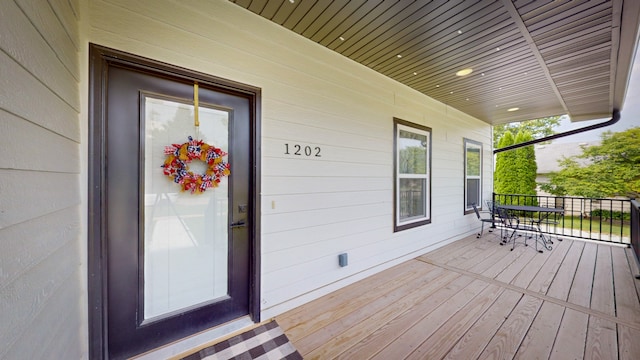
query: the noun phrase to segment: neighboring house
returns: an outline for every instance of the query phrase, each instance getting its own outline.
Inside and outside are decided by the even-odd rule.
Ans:
[[[559,163],[563,158],[568,158],[583,154],[582,148],[599,144],[598,140],[593,142],[563,143],[552,143],[535,145],[535,152],[537,167],[536,183],[549,183],[549,174],[561,170]],[[549,195],[549,194],[539,189],[538,190],[539,195]]]
[[[560,160],[582,154],[583,147],[599,144],[599,142],[580,142],[578,143],[552,143],[539,145],[535,145],[535,152],[537,168],[536,184],[548,183],[550,173],[559,171],[561,168],[559,164]],[[562,207],[566,209],[565,215],[580,216],[588,216],[590,209],[592,208],[591,203],[587,207],[584,201],[580,200],[558,199],[553,200],[554,204],[549,204],[545,196],[550,196],[552,195],[542,190],[538,187],[537,191],[538,195],[542,197],[541,202],[546,206]],[[585,165],[587,161],[581,161]]]
[[[566,143],[554,143],[539,145],[535,145],[535,151],[537,166],[537,173],[536,182],[539,184],[549,182],[549,174],[562,170],[558,162],[564,158],[568,158],[583,154],[584,147],[599,145],[600,141],[594,141],[590,142]],[[581,199],[570,200],[568,199],[556,199],[557,204],[555,206],[561,206],[568,210],[566,214],[577,216],[581,215],[587,217],[591,216],[591,210],[600,209],[600,202],[596,200],[586,202]],[[613,211],[622,211],[622,202],[606,202],[607,206],[606,210]],[[538,188],[538,195],[542,197],[551,195]],[[583,165],[588,165],[588,160],[584,159],[578,159],[578,162]],[[619,197],[616,199],[628,199],[625,197]]]
[[[353,1],[343,2],[274,1],[68,0],[7,0],[0,10],[0,359],[35,359],[124,358],[171,344],[160,357],[181,352],[273,316],[475,232],[479,224],[469,212],[472,201],[481,204],[492,195],[492,125],[566,113],[579,120],[607,117],[622,108],[638,36],[639,3],[619,0],[575,8],[562,2],[534,3]],[[161,167],[172,144],[184,144],[190,134],[228,153],[221,158],[230,164],[231,175],[201,194],[191,195],[162,173],[181,169]],[[200,126],[195,127],[194,93],[198,94]],[[193,173],[204,172],[207,166],[194,159]],[[475,67],[473,75],[454,74],[465,67]],[[338,266],[339,255],[348,254],[348,266]]]

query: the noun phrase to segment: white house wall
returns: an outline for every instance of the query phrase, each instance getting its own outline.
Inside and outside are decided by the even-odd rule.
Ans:
[[[79,60],[78,5],[76,1],[58,0],[41,1],[7,0],[0,7],[0,263],[0,359],[79,359],[86,355],[86,281],[84,277],[82,247],[86,240],[81,238],[81,218],[80,165],[81,147],[79,82],[80,78]]]
[[[465,115],[261,18],[227,1],[109,0],[90,0],[89,40],[95,43],[262,88],[262,177],[261,202],[262,316],[267,318],[368,275],[468,234],[479,227],[475,216],[463,216],[463,137],[484,143],[484,197],[489,196],[491,189],[491,129],[487,124]],[[432,224],[393,234],[393,177],[392,158],[394,117],[431,127],[433,132]],[[322,157],[285,155],[285,144],[320,147]],[[343,269],[338,266],[337,254],[349,253],[349,265]]]

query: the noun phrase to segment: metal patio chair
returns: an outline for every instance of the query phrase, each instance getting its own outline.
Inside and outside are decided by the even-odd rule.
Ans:
[[[517,216],[502,208],[498,208],[498,214],[501,220],[504,231],[501,237],[502,240],[500,245],[504,245],[511,241],[513,247],[509,250],[513,251],[515,247],[516,241],[520,237],[524,238],[524,245],[528,246],[527,240],[535,237],[534,241],[535,243],[535,250],[540,253],[544,252],[538,248],[538,244],[540,231],[539,227],[525,219],[523,221]],[[544,241],[543,237],[542,241]]]
[[[477,234],[477,238],[479,238],[483,235],[484,227],[484,223],[488,223],[492,224],[492,227],[496,227],[493,225],[495,224],[495,220],[492,213],[490,218],[482,218],[476,204],[472,202],[472,206],[477,217],[481,222],[481,232]]]

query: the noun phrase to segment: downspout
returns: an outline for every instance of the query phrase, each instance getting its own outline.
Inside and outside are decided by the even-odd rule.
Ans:
[[[616,123],[620,120],[620,113],[618,109],[614,109],[612,114],[612,118],[605,122],[587,126],[585,127],[568,131],[529,141],[508,146],[503,148],[495,149],[493,151],[494,154],[501,152],[510,150],[531,145],[552,140],[563,137],[580,133],[605,127],[610,126]]]

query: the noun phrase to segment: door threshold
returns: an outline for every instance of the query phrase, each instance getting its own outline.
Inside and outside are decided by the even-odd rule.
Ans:
[[[130,359],[143,360],[170,359],[178,359],[191,353],[196,352],[200,349],[216,343],[236,334],[238,331],[245,331],[250,328],[259,324],[254,323],[249,316],[245,316],[206,330],[185,338],[178,340],[166,345],[133,357]]]

